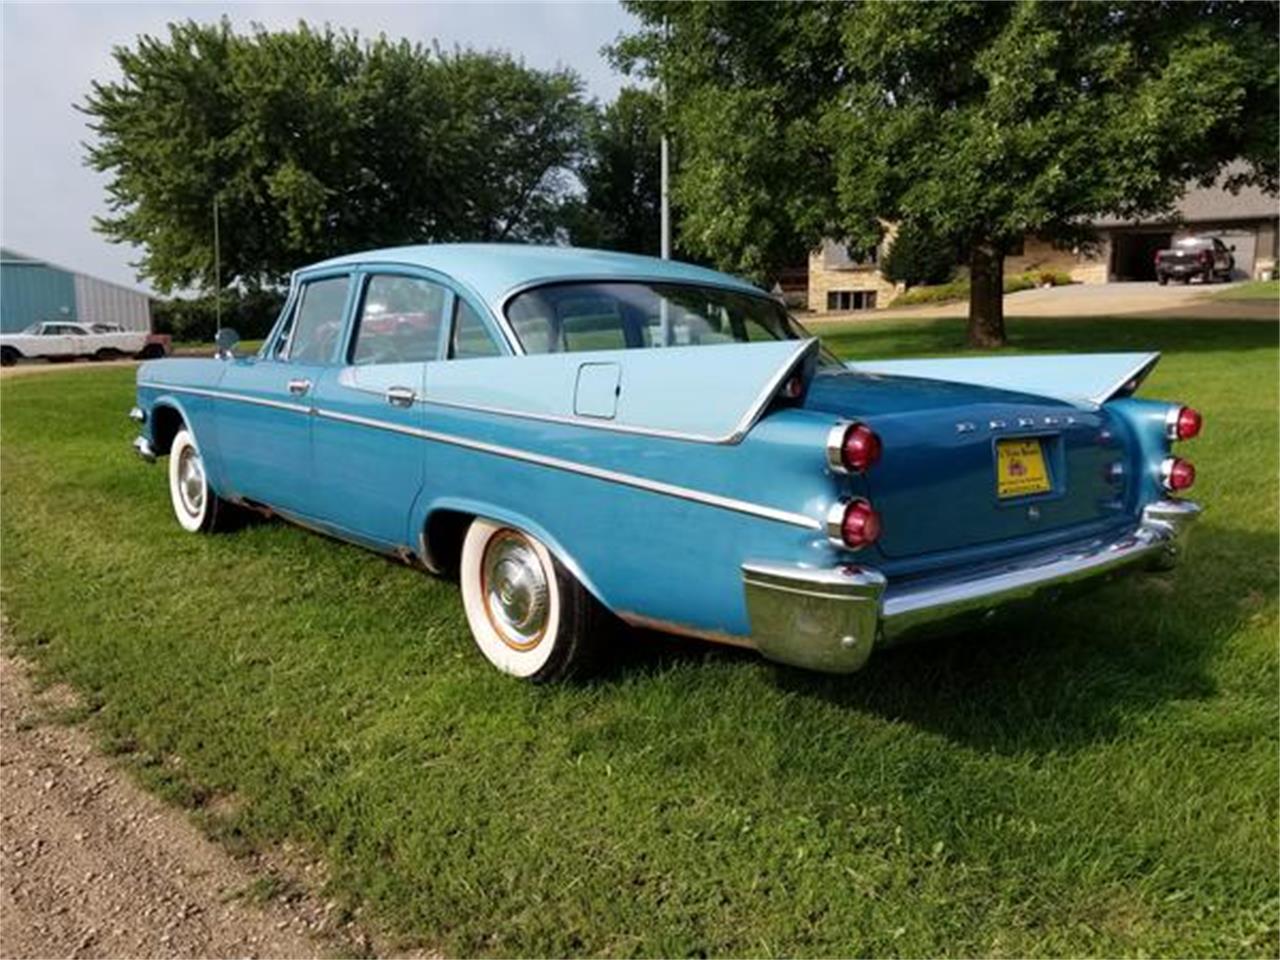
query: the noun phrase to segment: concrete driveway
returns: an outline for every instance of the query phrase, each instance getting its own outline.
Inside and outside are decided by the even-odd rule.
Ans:
[[[1081,284],[1023,291],[1005,295],[1004,302],[1005,316],[1040,317],[1142,316],[1220,319],[1280,319],[1280,302],[1264,300],[1216,301],[1212,296],[1239,284],[1172,284],[1162,287],[1153,281],[1103,284]],[[967,317],[967,300],[953,303],[885,309],[871,312],[805,315],[805,322],[859,319],[888,319],[914,317]]]

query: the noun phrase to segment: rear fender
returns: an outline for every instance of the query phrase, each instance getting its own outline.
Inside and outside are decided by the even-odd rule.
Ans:
[[[1139,506],[1162,499],[1166,496],[1161,477],[1161,464],[1171,454],[1171,442],[1168,437],[1166,424],[1171,410],[1176,410],[1178,406],[1166,402],[1128,397],[1106,403],[1105,410],[1123,423],[1128,430],[1134,449],[1133,463],[1139,482],[1137,494]]]
[[[415,508],[415,529],[419,531],[417,538],[420,557],[431,570],[439,571],[444,565],[439,557],[433,557],[427,533],[432,516],[443,511],[449,511],[487,519],[512,526],[528,533],[541,541],[558,561],[605,607],[613,609],[608,600],[570,552],[545,526],[518,511],[486,501],[456,497],[441,497]]]

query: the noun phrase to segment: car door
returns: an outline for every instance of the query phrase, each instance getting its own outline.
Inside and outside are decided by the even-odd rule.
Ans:
[[[57,323],[48,323],[42,327],[39,349],[39,355],[51,357],[63,357],[70,356],[73,352],[73,342],[72,337],[66,325]]]
[[[426,447],[419,433],[423,422],[422,397],[426,364],[442,355],[447,334],[446,324],[454,299],[452,290],[440,280],[418,272],[388,268],[363,271],[357,279],[356,307],[341,364],[323,372],[316,387],[313,444],[316,474],[325,521],[346,535],[384,549],[412,547],[416,538],[407,526],[411,510],[422,483]]]
[[[335,366],[349,305],[351,273],[346,271],[301,279],[272,337],[257,356],[231,360],[220,382],[216,421],[219,468],[226,488],[235,495],[302,517],[315,517],[320,506],[312,453],[313,392],[325,371]]]

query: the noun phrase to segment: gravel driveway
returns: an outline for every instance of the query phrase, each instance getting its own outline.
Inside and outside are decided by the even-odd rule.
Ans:
[[[185,815],[138,788],[95,751],[88,731],[47,721],[50,713],[75,701],[59,688],[35,695],[22,662],[6,656],[0,662],[0,957],[307,957],[368,952],[368,942],[326,936],[326,906],[306,896],[287,904],[272,900],[260,906],[244,895],[253,888],[255,874],[202,836]]]

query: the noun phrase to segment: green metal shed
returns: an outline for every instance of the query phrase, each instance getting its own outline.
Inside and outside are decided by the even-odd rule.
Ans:
[[[57,319],[76,319],[76,306],[74,274],[8,250],[0,250],[0,332],[17,332],[38,321]]]
[[[16,332],[41,321],[64,319],[89,323],[100,322],[116,323],[128,329],[150,331],[150,298],[143,292],[73,271],[55,264],[9,249],[0,249],[0,332]]]

